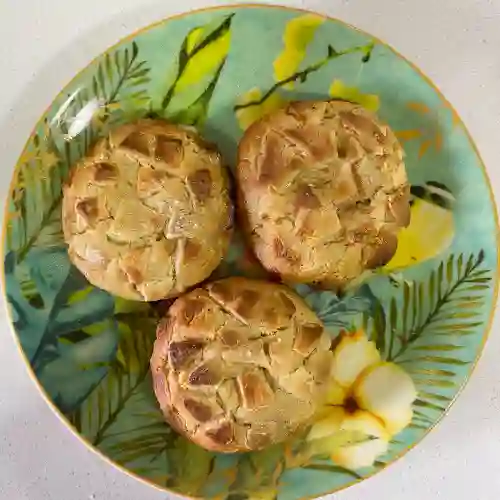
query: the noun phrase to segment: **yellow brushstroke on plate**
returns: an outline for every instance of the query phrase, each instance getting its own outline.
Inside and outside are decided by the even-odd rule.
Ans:
[[[200,40],[201,40],[204,30],[202,27],[197,27],[191,31],[187,37],[186,44],[186,49],[188,54],[192,53],[192,52]]]
[[[68,305],[72,305],[82,300],[83,300],[91,293],[93,289],[92,285],[87,287],[81,290],[79,290],[70,295],[68,299]]]
[[[48,150],[42,150],[39,155],[40,165],[42,169],[42,174],[48,174],[52,168],[56,166],[60,161],[58,155],[54,151]]]
[[[241,129],[245,130],[253,123],[267,114],[283,107],[286,102],[279,93],[275,92],[268,97],[265,101],[259,104],[250,106],[245,108],[241,108],[236,111],[236,116]],[[250,102],[258,100],[262,97],[261,89],[253,88],[238,98],[237,103],[239,105],[243,105]]]
[[[37,157],[37,152],[34,150],[25,150],[21,155],[18,160],[18,165],[23,166],[29,163]]]
[[[424,154],[428,152],[433,145],[435,150],[438,152],[442,149],[443,138],[441,132],[437,131],[433,136],[429,136],[428,134],[424,134],[421,130],[415,129],[410,130],[402,130],[394,132],[400,141],[410,141],[418,139],[422,139],[418,149],[418,158],[422,158]]]
[[[191,56],[183,72],[176,85],[176,90],[180,92],[184,90],[191,85],[200,82],[207,74],[211,74],[221,65],[228,53],[230,46],[231,34],[228,29],[226,32],[200,50],[195,54]],[[202,38],[204,30],[203,28],[196,28],[187,36],[187,48],[189,56]]]
[[[359,104],[370,111],[377,112],[380,106],[380,101],[378,96],[374,94],[364,94],[356,87],[352,87],[346,86],[341,80],[335,79],[332,83],[329,90],[329,94],[331,97],[345,100]]]
[[[433,146],[438,153],[442,148],[443,139],[441,131],[433,126],[430,130],[424,129],[425,130],[416,129],[402,130],[394,132],[401,141],[409,141],[417,139],[421,140],[418,149],[418,158],[422,158]],[[431,109],[425,104],[415,101],[406,102],[406,107],[410,110],[421,115],[427,115],[431,114]]]
[[[418,157],[420,158],[424,157],[423,156],[428,150],[431,146],[432,144],[432,140],[427,139],[421,142],[418,152]]]
[[[426,114],[430,112],[430,108],[426,105],[422,103],[415,101],[409,101],[406,106],[411,110],[417,112],[417,113]]]
[[[151,305],[146,302],[133,301],[124,299],[120,297],[114,297],[115,304],[114,311],[115,314],[119,314],[138,313],[136,314],[144,313],[148,313],[151,309]]]
[[[399,140],[403,141],[416,139],[422,136],[422,132],[420,130],[416,129],[411,129],[409,130],[403,130],[395,131],[395,134]]]
[[[111,319],[107,319],[96,323],[95,323],[86,327],[82,328],[82,332],[83,331],[89,335],[92,336],[98,335],[102,333],[112,325],[113,320]],[[92,288],[93,287],[88,287],[91,292]]]
[[[284,46],[283,50],[278,56],[273,63],[274,71],[274,77],[276,81],[284,81],[298,71],[301,63],[305,59],[307,48],[313,39],[317,28],[324,22],[324,18],[320,16],[312,14],[306,14],[297,17],[288,22],[285,29],[283,37]],[[294,82],[289,82],[284,87],[290,89],[294,87]]]
[[[389,263],[383,268],[387,271],[395,271],[434,258],[446,250],[452,242],[454,234],[454,226],[453,215],[450,210],[422,199],[416,199],[411,208],[411,217],[409,226],[401,230],[398,236],[398,245],[396,253]]]

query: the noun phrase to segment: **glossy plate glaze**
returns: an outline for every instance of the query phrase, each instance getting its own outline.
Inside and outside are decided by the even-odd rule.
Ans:
[[[35,377],[49,401],[83,439],[106,458],[153,485],[189,496],[229,499],[299,499],[332,493],[385,467],[412,446],[442,417],[470,374],[485,341],[497,289],[497,214],[484,168],[468,133],[450,105],[418,70],[383,43],[343,23],[302,11],[261,6],[238,6],[194,12],[162,22],[133,35],[97,58],[60,93],[33,131],[15,169],[4,222],[5,284],[15,334]],[[401,233],[397,254],[387,266],[342,297],[300,286],[299,290],[335,337],[341,330],[357,332],[343,338],[359,345],[358,361],[367,369],[343,385],[343,395],[322,411],[323,429],[261,452],[236,455],[211,454],[175,434],[163,421],[152,392],[149,365],[159,306],[123,301],[93,287],[70,265],[61,233],[61,186],[72,163],[82,156],[95,139],[114,126],[140,116],[153,115],[197,126],[205,136],[217,143],[231,165],[241,133],[254,119],[290,100],[331,96],[357,102],[375,111],[394,129],[405,147],[413,197],[411,226]],[[236,235],[231,250],[215,275],[243,274],[263,277],[263,272]],[[391,402],[382,412],[377,384],[362,383],[377,366],[385,366],[393,383],[382,391]],[[418,392],[417,400],[407,393],[406,374],[411,375]],[[340,426],[355,433],[338,434]]]

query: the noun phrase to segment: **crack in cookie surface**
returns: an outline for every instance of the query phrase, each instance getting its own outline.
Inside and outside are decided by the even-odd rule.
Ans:
[[[239,146],[237,172],[240,202],[238,206],[240,220],[255,254],[267,270],[281,274],[287,280],[306,283],[332,283],[334,288],[342,288],[375,265],[384,265],[396,251],[392,242],[401,228],[409,224],[410,210],[409,206],[410,194],[403,157],[404,151],[390,128],[361,106],[341,101],[303,101],[290,104],[283,109],[268,115],[248,128]]]
[[[259,449],[271,443],[283,441],[310,422],[325,393],[328,383],[333,355],[330,350],[331,340],[317,316],[296,293],[282,285],[235,277],[208,284],[189,293],[176,300],[169,310],[167,318],[159,328],[151,363],[152,372],[158,400],[167,420],[171,421],[174,415],[179,415],[186,435],[195,442],[208,449],[229,452]],[[228,439],[220,439],[214,430],[229,426],[224,434]],[[220,408],[208,418],[206,408]],[[197,401],[187,405],[191,408],[185,409],[185,401]],[[191,412],[200,411],[201,419]]]
[[[149,301],[175,296],[208,277],[221,261],[229,244],[231,229],[226,226],[232,210],[228,192],[227,176],[222,167],[220,155],[211,147],[204,147],[205,142],[192,130],[155,120],[142,120],[118,128],[96,144],[89,155],[74,166],[64,189],[63,208],[63,229],[70,256],[79,255],[73,262],[93,284],[125,298]],[[190,178],[197,193],[193,194],[188,187]]]

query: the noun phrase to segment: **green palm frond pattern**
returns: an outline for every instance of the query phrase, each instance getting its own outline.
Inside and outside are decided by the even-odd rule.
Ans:
[[[71,165],[85,153],[98,136],[105,132],[105,125],[120,122],[125,118],[123,110],[127,106],[143,107],[150,101],[146,89],[149,82],[149,68],[146,61],[138,61],[139,47],[134,41],[131,46],[108,53],[93,72],[88,86],[83,86],[66,98],[53,117],[45,119],[34,135],[32,140],[16,168],[17,180],[11,200],[10,213],[17,213],[18,217],[11,219],[7,229],[7,242],[10,249],[16,252],[18,263],[23,260],[31,248],[39,246],[57,246],[62,244],[61,219],[62,187]],[[71,140],[67,140],[69,134],[80,118],[82,123],[71,136]],[[93,112],[89,117],[80,115],[90,108]],[[119,103],[120,107],[112,107]]]
[[[425,430],[437,417],[444,412],[455,396],[460,378],[458,370],[474,361],[467,357],[464,338],[474,334],[474,330],[482,324],[480,318],[486,303],[485,293],[491,288],[492,275],[490,270],[484,268],[484,251],[474,254],[452,254],[429,273],[427,279],[422,281],[404,281],[399,295],[391,298],[386,309],[380,305],[372,317],[365,315],[364,323],[385,359],[403,366],[413,378],[420,396],[415,403],[413,428]]]
[[[149,374],[149,361],[152,351],[156,327],[156,314],[125,314],[127,315],[116,315],[120,337],[118,347],[119,356],[109,363],[109,369],[107,374],[93,392],[70,417],[71,421],[78,431],[84,433],[93,445],[97,446],[113,435],[113,427],[117,422],[130,399],[134,397],[138,389]]]

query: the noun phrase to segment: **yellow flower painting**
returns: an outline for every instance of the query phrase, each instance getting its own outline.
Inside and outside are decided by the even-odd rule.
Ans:
[[[386,452],[391,438],[403,430],[411,422],[413,414],[412,405],[417,396],[415,386],[410,376],[398,365],[382,360],[374,342],[370,341],[361,330],[351,333],[343,333],[334,352],[334,363],[332,373],[332,383],[326,405],[321,412],[319,419],[312,427],[307,437],[308,441],[321,443],[321,447],[324,452],[324,440],[334,438],[330,456],[333,462],[348,469],[357,469],[371,466],[379,456]],[[339,435],[345,439],[334,439]]]

